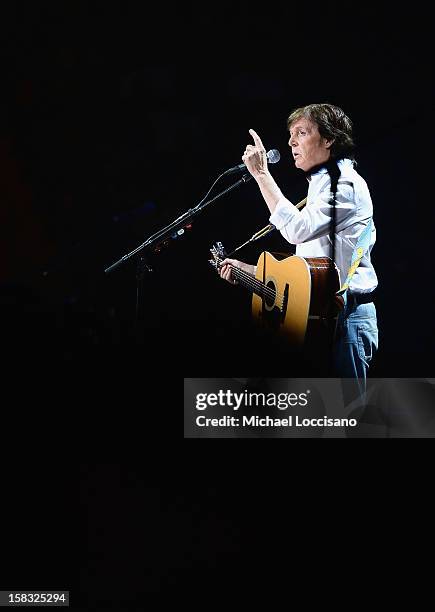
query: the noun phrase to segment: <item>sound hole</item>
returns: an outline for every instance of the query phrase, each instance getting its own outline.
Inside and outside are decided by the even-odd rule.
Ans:
[[[275,302],[276,296],[276,288],[273,282],[269,280],[266,284],[267,290],[265,294],[265,303],[268,308],[272,308]]]

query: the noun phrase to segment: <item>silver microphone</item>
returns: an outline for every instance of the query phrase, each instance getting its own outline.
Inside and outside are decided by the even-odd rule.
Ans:
[[[280,158],[280,154],[278,150],[276,149],[271,149],[266,153],[267,159],[269,164],[273,164],[279,162]],[[229,169],[224,173],[227,174],[231,174],[240,171],[245,171],[247,166],[243,163]]]

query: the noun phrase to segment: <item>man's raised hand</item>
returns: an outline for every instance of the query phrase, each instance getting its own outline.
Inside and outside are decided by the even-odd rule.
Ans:
[[[255,144],[254,145],[250,144],[247,145],[241,160],[245,163],[248,170],[253,177],[259,176],[267,171],[267,158],[266,151],[259,135],[251,128],[249,132],[253,139]]]

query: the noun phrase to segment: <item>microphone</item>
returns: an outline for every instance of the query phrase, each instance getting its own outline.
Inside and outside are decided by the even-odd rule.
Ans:
[[[268,163],[273,164],[279,162],[280,158],[280,154],[278,150],[276,149],[272,149],[267,152],[266,156],[267,156]],[[242,163],[227,170],[224,174],[231,174],[240,171],[245,171],[246,167],[245,163]]]

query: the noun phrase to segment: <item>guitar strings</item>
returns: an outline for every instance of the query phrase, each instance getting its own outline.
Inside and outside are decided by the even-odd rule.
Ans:
[[[238,271],[235,275],[236,279],[237,276],[242,277],[246,284],[250,285],[252,288],[257,287],[263,296],[276,300],[277,302],[278,298],[283,303],[283,295],[272,289],[268,287],[251,274],[246,272],[240,268],[236,266],[230,264],[231,270]]]
[[[257,288],[260,293],[266,297],[269,297],[275,301],[280,299],[282,304],[284,299],[283,295],[272,289],[268,287],[262,282],[258,280],[255,276],[251,274],[246,272],[240,268],[229,263],[231,270],[236,272],[234,276],[237,278],[238,275],[244,282],[253,289]],[[217,267],[220,267],[221,262],[216,261]]]
[[[247,284],[254,288],[258,288],[259,291],[264,294],[268,294],[270,297],[275,296],[276,292],[271,288],[266,285],[251,274],[241,269],[236,266],[231,266],[231,269],[237,280],[237,277],[241,278]]]
[[[279,296],[282,300],[282,296],[280,295],[272,289],[268,287],[251,274],[246,272],[240,268],[236,266],[230,265],[231,270],[235,272],[235,277],[240,276],[246,283],[252,287],[257,287],[262,294],[267,294],[271,297]]]

